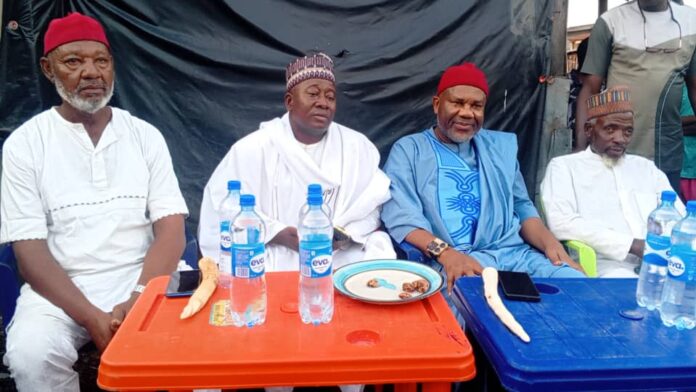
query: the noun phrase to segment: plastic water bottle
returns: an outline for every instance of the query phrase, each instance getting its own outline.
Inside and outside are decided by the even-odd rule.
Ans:
[[[334,292],[332,276],[332,249],[333,227],[330,219],[322,207],[323,201],[322,193],[308,192],[307,201],[307,212],[301,215],[298,227],[300,262],[299,291],[299,309],[301,318],[304,323],[310,323],[316,325],[330,322],[333,316],[334,308],[333,296]]]
[[[674,227],[672,234],[672,243],[671,253],[668,265],[668,275],[662,294],[662,304],[660,308],[660,314],[663,324],[667,326],[674,326],[678,329],[693,329],[696,325],[696,201],[688,201],[687,206],[687,216]]]
[[[648,216],[648,225],[643,258],[637,285],[636,296],[638,305],[654,311],[660,307],[663,287],[667,274],[668,254],[671,244],[671,238],[673,227],[683,218],[673,205],[677,195],[672,191],[664,191],[661,195],[661,204]]]
[[[323,197],[323,192],[322,188],[320,184],[308,184],[308,195],[313,194],[317,194]],[[326,215],[330,217],[332,216],[331,212],[331,208],[329,207],[327,203],[323,203],[322,208]],[[309,204],[304,204],[301,208],[299,216],[300,216],[300,219],[306,214],[309,208]]]
[[[255,199],[253,195],[241,195],[240,200],[241,211],[232,222],[232,278],[230,284],[230,305],[233,324],[238,327],[260,325],[265,322],[267,305],[267,300],[265,274],[265,247],[264,243],[265,227],[261,217],[254,211]]]
[[[218,267],[220,272],[219,279],[219,286],[226,289],[229,288],[230,276],[232,271],[231,252],[231,236],[230,227],[232,219],[239,213],[240,209],[239,205],[240,201],[240,191],[241,185],[239,181],[231,180],[227,183],[228,194],[222,201],[219,207],[220,243],[220,249],[218,261]]]

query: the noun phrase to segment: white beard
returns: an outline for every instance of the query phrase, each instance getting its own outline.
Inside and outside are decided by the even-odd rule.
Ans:
[[[84,99],[73,93],[68,91],[58,78],[54,78],[54,82],[56,90],[61,98],[77,110],[88,113],[93,114],[106,106],[112,97],[114,89],[114,80],[107,89],[106,94],[103,98],[95,100]]]
[[[611,168],[615,166],[622,160],[624,156],[622,155],[621,157],[617,158],[612,158],[604,154],[599,154],[602,160],[602,161],[606,167]]]

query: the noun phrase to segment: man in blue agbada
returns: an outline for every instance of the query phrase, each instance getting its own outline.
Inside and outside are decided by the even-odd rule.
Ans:
[[[392,237],[398,242],[405,241],[415,246],[438,262],[437,267],[446,274],[448,291],[452,289],[454,281],[461,276],[480,274],[483,268],[489,266],[500,270],[523,271],[537,277],[583,277],[582,268],[571,259],[558,241],[543,224],[527,193],[517,160],[517,142],[515,134],[482,129],[488,86],[484,73],[470,62],[447,69],[443,74],[432,102],[437,121],[435,126],[418,133],[403,137],[394,144],[384,169],[390,178],[392,199],[383,205],[382,218]]]

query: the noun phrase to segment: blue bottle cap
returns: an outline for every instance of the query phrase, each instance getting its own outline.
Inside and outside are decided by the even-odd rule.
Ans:
[[[696,200],[691,200],[687,202],[686,207],[688,213],[692,213],[696,212]]]
[[[308,187],[308,195],[311,194],[315,193],[322,194],[322,188],[320,184],[309,184]]]
[[[661,200],[664,201],[674,202],[676,199],[676,193],[672,191],[663,191],[661,194]]]
[[[307,200],[308,205],[319,205],[323,204],[323,198],[321,194],[312,193],[308,195]]]
[[[244,194],[240,196],[240,206],[244,207],[247,206],[251,206],[251,207],[255,206],[255,199],[254,195],[246,194]]]
[[[228,191],[235,190],[239,190],[241,189],[241,185],[240,181],[234,180],[229,180],[227,183],[227,189]]]

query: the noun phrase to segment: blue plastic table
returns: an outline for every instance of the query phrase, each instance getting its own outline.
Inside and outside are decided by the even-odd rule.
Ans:
[[[505,388],[515,391],[606,390],[696,390],[696,330],[681,331],[663,326],[657,313],[639,309],[644,319],[632,320],[619,315],[621,310],[636,310],[635,297],[636,279],[533,279],[542,293],[541,303],[509,301],[501,295],[507,307],[530,335],[531,343],[525,343],[509,332],[491,311],[483,296],[483,285],[480,277],[458,279],[454,294],[455,300],[466,321],[466,327],[481,347]],[[557,288],[559,292],[551,294]]]

